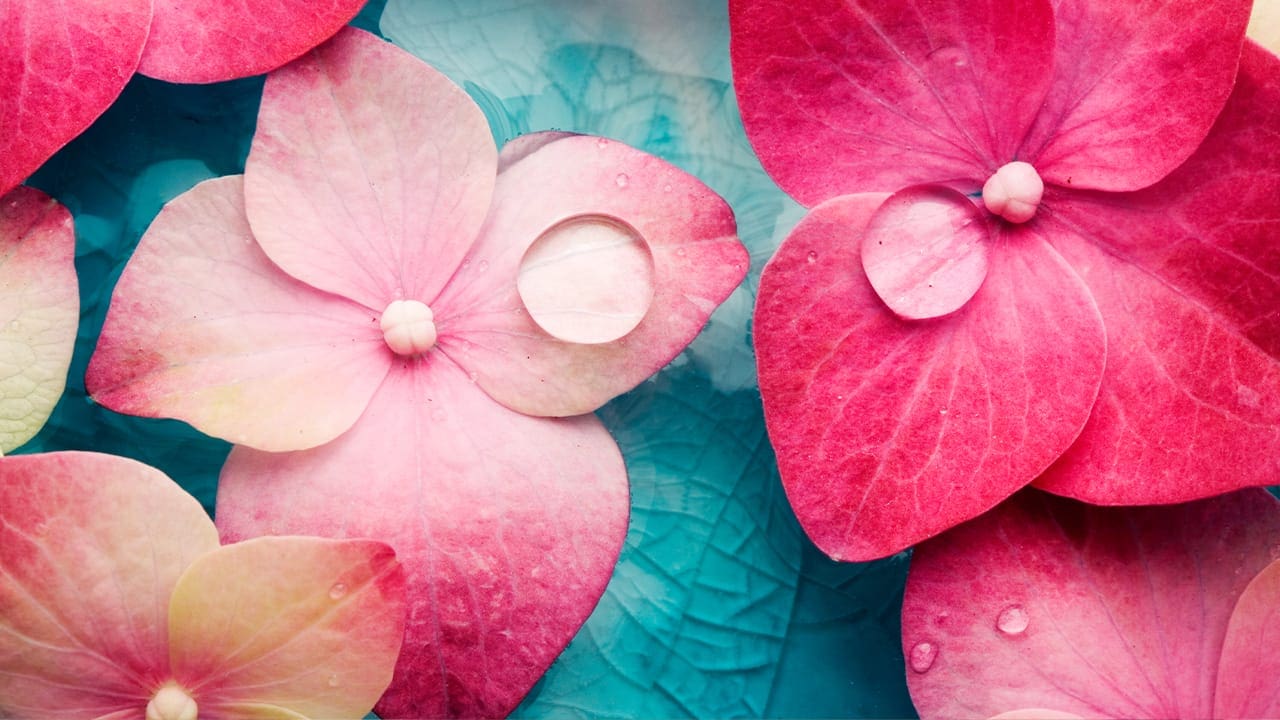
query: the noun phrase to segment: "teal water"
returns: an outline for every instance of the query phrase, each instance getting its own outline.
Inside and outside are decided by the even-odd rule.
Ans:
[[[519,717],[902,717],[914,714],[905,691],[898,619],[907,560],[903,555],[867,565],[831,563],[805,539],[784,499],[765,433],[750,348],[750,311],[761,266],[803,212],[774,186],[757,164],[741,129],[731,85],[724,2],[704,0],[376,0],[356,20],[438,67],[465,88],[483,108],[499,143],[530,130],[558,129],[606,135],[654,153],[695,174],[730,201],[753,260],[750,277],[713,318],[707,329],[670,367],[599,412],[622,448],[631,477],[632,519],[626,547],[604,598],[581,632],[516,712]],[[45,429],[22,452],[87,448],[136,458],[164,470],[212,510],[217,473],[229,447],[180,423],[123,417],[95,405],[84,396],[83,373],[104,316],[111,287],[139,238],[163,203],[205,178],[241,172],[253,130],[262,81],[257,79],[188,88],[135,77],[112,109],[43,168],[31,182],[66,204],[76,216],[82,304],[81,328],[66,394]]]

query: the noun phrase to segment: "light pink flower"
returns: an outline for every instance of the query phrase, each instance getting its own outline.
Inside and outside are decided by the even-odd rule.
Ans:
[[[735,81],[747,132],[765,167],[784,190],[811,208],[763,272],[754,327],[765,415],[787,493],[810,537],[833,558],[867,559],[890,554],[983,512],[1027,484],[1099,504],[1171,503],[1274,482],[1280,467],[1280,141],[1280,60],[1244,39],[1248,0],[934,0],[736,0],[730,4]]]
[[[199,504],[159,471],[128,459],[92,453],[68,452],[8,457],[0,462],[0,716],[26,718],[125,720],[204,720],[362,718],[389,683],[405,625],[404,573],[389,546],[376,541],[289,537],[262,538],[220,548],[215,527]]]
[[[1135,508],[1100,508],[1028,490],[981,517],[919,545],[914,552],[903,605],[903,641],[909,690],[922,718],[1028,718],[1256,718],[1280,716],[1280,658],[1274,641],[1280,631],[1280,504],[1263,489],[1250,489],[1181,505]]]
[[[289,532],[377,537],[393,545],[409,573],[410,624],[396,679],[378,711],[393,717],[504,715],[524,695],[582,623],[605,587],[625,534],[628,509],[626,474],[617,446],[592,411],[665,365],[686,345],[745,274],[747,261],[729,207],[699,181],[663,161],[607,139],[551,133],[520,138],[498,154],[478,106],[443,76],[404,52],[361,31],[347,30],[306,57],[269,76],[245,176],[206,181],[162,210],[121,277],[86,383],[98,402],[127,413],[184,419],[205,432],[237,443],[220,478],[217,518],[225,538]]]

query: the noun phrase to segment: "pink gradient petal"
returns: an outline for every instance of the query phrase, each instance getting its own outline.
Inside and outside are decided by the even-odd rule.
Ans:
[[[730,1],[731,45],[735,85],[747,133],[765,168],[784,190],[809,207],[843,193],[877,190],[890,191],[918,183],[961,179],[980,182],[1011,158],[1032,122],[1051,80],[1054,37],[1053,12],[1048,0],[1025,0],[1021,2],[944,0],[919,9],[911,0],[822,0],[800,3],[789,0],[734,0]]]
[[[1164,181],[1147,190],[1119,197],[1085,193],[1061,193],[1047,201],[1055,209],[1055,241],[1089,286],[1104,316],[1110,342],[1107,373],[1096,409],[1079,442],[1039,485],[1051,491],[1102,504],[1168,503],[1205,496],[1244,486],[1276,483],[1280,469],[1280,261],[1280,60],[1251,45],[1244,56],[1235,94],[1199,152]]]
[[[9,717],[88,717],[128,712],[139,718],[149,698],[168,676],[167,619],[170,595],[181,574],[198,557],[219,547],[215,528],[199,504],[159,471],[128,459],[91,453],[68,452],[0,458],[0,714]]]
[[[444,76],[406,52],[361,30],[346,28],[322,47],[268,76],[246,170],[247,210],[253,231],[267,255],[294,278],[361,303],[380,313],[395,298],[416,299],[429,305],[455,271],[484,220],[491,199],[498,154],[484,116],[467,95]]]
[[[1271,560],[1271,549],[1280,539],[1280,506],[1266,491],[1251,489],[1195,503],[1147,508],[1099,508],[1029,490],[980,518],[915,548],[903,606],[903,646],[909,654],[923,642],[934,647],[932,663],[910,669],[907,680],[914,704],[923,718],[987,717],[1014,707],[1045,707],[1089,717],[1211,717],[1218,660],[1232,609],[1251,578]]]
[[[359,718],[368,713],[389,684],[405,632],[405,572],[389,546],[372,540],[334,540],[312,537],[266,537],[226,546],[197,559],[178,581],[169,610],[170,653],[175,680],[196,700],[202,714],[237,716],[227,706],[255,704],[274,706],[312,718]]]
[[[1085,720],[1081,715],[1053,710],[1033,708],[1026,708],[1005,712],[992,716],[990,720]]]
[[[888,555],[987,510],[1041,473],[1075,438],[1089,415],[1103,371],[1105,340],[1100,318],[1084,287],[1053,249],[1026,227],[1005,231],[981,291],[958,313],[932,321],[904,321],[886,309],[860,271],[859,235],[884,196],[858,195],[838,198],[814,209],[793,231],[763,273],[754,328],[765,417],[787,494],[805,530],[819,547],[836,559],[865,560]]]
[[[8,0],[0,5],[0,111],[0,196],[5,194],[28,177],[55,152],[90,125],[119,95],[137,66],[147,36],[152,14],[152,0],[66,0],[52,3],[45,0]]]
[[[1046,182],[1070,187],[1118,191],[1142,189],[1161,179],[1190,156],[1206,135],[1231,92],[1250,8],[1249,0],[1061,0],[1056,3],[1057,41],[1054,83],[1019,157],[1034,164]]]
[[[1214,718],[1257,718],[1280,717],[1280,653],[1275,652],[1280,640],[1280,559],[1274,560],[1254,577],[1239,598],[1228,624],[1217,675],[1217,688],[1215,694]],[[1272,547],[1271,557],[1280,558],[1280,543]]]
[[[394,369],[359,422],[345,436],[315,450],[278,456],[236,447],[221,474],[217,516],[224,537],[234,539],[260,534],[305,533],[382,539],[393,546],[408,575],[409,621],[395,680],[376,710],[384,717],[488,717],[508,714],[546,669],[594,607],[610,575],[627,529],[628,499],[625,470],[616,444],[594,415],[558,420],[527,417],[503,408],[470,383],[464,373],[438,352]]]
[[[206,181],[168,204],[147,231],[117,284],[99,343],[87,369],[86,386],[96,401],[120,413],[182,419],[208,434],[267,450],[301,449],[327,442],[348,429],[364,409],[390,367],[392,355],[383,339],[377,315],[349,301],[320,292],[285,275],[258,248],[244,218],[242,177],[236,176]]]
[[[74,263],[75,235],[71,216],[67,209],[37,190],[20,186],[0,199],[0,381],[0,451],[9,452],[26,442],[43,426],[63,392],[77,332],[79,316],[79,292]]]
[[[224,81],[267,72],[287,63],[328,39],[357,14],[365,0],[169,0],[155,0],[154,17],[138,70],[148,76],[172,82],[201,83]]]
[[[730,294],[747,272],[748,255],[737,238],[732,211],[723,200],[694,177],[660,159],[614,141],[582,135],[555,139],[514,163],[500,176],[489,218],[476,245],[436,304],[441,350],[469,372],[491,396],[514,410],[533,415],[567,416],[589,412],[653,374],[682,350],[702,328],[711,312]],[[618,334],[619,325],[634,321],[637,308],[644,314],[632,331]]]
[[[986,219],[971,200],[956,191],[940,186],[917,186],[894,194],[879,207],[868,222],[861,246],[862,266],[868,280],[878,295],[892,311],[907,319],[929,319],[952,313],[967,303],[980,288],[988,270],[988,250],[991,240]]]

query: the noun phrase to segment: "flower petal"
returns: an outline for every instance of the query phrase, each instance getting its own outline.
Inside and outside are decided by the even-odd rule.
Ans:
[[[787,494],[811,539],[833,558],[863,560],[888,555],[987,510],[1038,475],[1074,440],[1089,415],[1103,370],[1105,338],[1097,311],[1080,281],[1045,242],[1024,226],[998,239],[984,286],[960,312],[931,321],[904,321],[886,309],[860,271],[859,235],[884,196],[860,195],[838,198],[814,209],[785,242],[763,273],[754,329],[765,415]]]
[[[875,212],[868,223],[861,246],[862,266],[869,282],[886,305],[901,317],[908,319],[926,319],[943,316],[961,308],[980,288],[988,269],[988,250],[991,240],[986,220],[971,200],[956,191],[940,186],[916,186],[892,195]]]
[[[1253,7],[1247,31],[1248,36],[1265,48],[1273,53],[1280,54],[1280,0],[1254,0]]]
[[[244,704],[273,705],[304,716],[318,718],[363,718],[389,685],[403,637],[405,620],[405,573],[390,546],[371,540],[334,540],[311,537],[267,537],[222,547],[196,560],[182,576],[174,590],[169,612],[170,653],[175,680],[195,698],[202,713],[239,717],[225,706]]]
[[[708,317],[746,275],[749,257],[736,236],[732,211],[723,200],[694,177],[651,155],[603,138],[573,136],[552,141],[512,165],[500,176],[491,214],[474,249],[437,303],[441,350],[475,376],[475,381],[497,400],[520,413],[565,416],[589,412],[653,374],[682,350],[706,323]]]
[[[136,718],[168,673],[166,621],[170,595],[181,574],[197,557],[219,547],[215,528],[199,504],[159,471],[129,459],[91,453],[69,452],[0,458],[0,634],[0,715],[22,717],[91,717],[130,710]]]
[[[1245,54],[1235,95],[1199,152],[1167,179],[1145,191],[1119,197],[1085,193],[1060,193],[1046,201],[1054,208],[1054,241],[1090,288],[1105,319],[1109,342],[1107,375],[1091,420],[1077,443],[1038,485],[1051,491],[1102,504],[1174,503],[1242,487],[1274,483],[1280,468],[1280,260],[1280,135],[1280,60],[1251,45]]]
[[[1090,717],[1210,717],[1218,658],[1233,606],[1251,577],[1270,561],[1270,548],[1280,541],[1280,506],[1265,491],[1253,489],[1190,504],[1144,508],[1099,508],[1029,490],[982,517],[923,544],[915,549],[903,605],[903,647],[912,661],[908,682],[914,703],[923,718],[987,717],[1013,707],[1043,707]]]
[[[86,386],[96,401],[114,410],[135,415],[179,418],[214,436],[268,450],[299,449],[325,443],[346,430],[357,419],[390,367],[392,356],[383,339],[375,314],[346,300],[319,292],[283,274],[258,248],[244,218],[242,178],[235,176],[203,182],[165,207],[144,236],[117,285],[98,346],[87,369]]]
[[[67,0],[55,3],[38,0],[8,0],[0,6],[0,98],[5,99],[0,105],[0,196],[23,181],[60,148],[89,126],[117,98],[137,66],[151,21],[151,0]]]
[[[616,445],[595,416],[550,420],[519,415],[493,402],[442,354],[433,353],[393,371],[362,418],[345,436],[314,450],[278,456],[236,447],[223,470],[218,497],[218,523],[225,537],[237,538],[266,533],[309,533],[382,539],[393,546],[408,575],[409,620],[396,678],[377,710],[383,717],[498,716],[509,713],[566,644],[599,599],[618,555],[626,530],[628,503],[625,470]]]
[[[63,206],[37,190],[20,186],[0,199],[0,418],[0,451],[9,452],[28,441],[45,423],[64,390],[79,321],[79,294],[74,262],[75,238],[71,215]]]
[[[799,4],[790,0],[732,0],[730,7],[734,80],[747,132],[766,169],[785,191],[807,206],[850,192],[896,190],[917,183],[959,179],[981,182],[1011,158],[1032,123],[1050,81],[1054,35],[1052,7],[1044,0],[1017,2],[945,0],[922,10],[908,0],[818,0]]]
[[[1280,631],[1280,543],[1271,548],[1272,562],[1256,575],[1239,597],[1227,627],[1218,672],[1213,716],[1219,718],[1253,718],[1280,717],[1280,654],[1275,653],[1275,639]]]
[[[1045,181],[1070,187],[1119,191],[1140,189],[1160,180],[1190,156],[1207,134],[1231,92],[1250,6],[1249,0],[1060,0],[1056,6],[1057,38],[1054,84],[1018,157],[1034,164]]]
[[[366,0],[243,0],[239,2],[220,0],[155,0],[154,17],[138,70],[143,74],[170,82],[203,83],[223,81],[259,74],[278,68],[328,39],[357,14]]]
[[[482,112],[461,89],[418,59],[364,31],[348,28],[308,55],[268,76],[256,131],[246,166],[246,202],[251,227],[267,255],[290,275],[316,287],[347,297],[380,312],[392,299],[409,298],[430,304],[466,254],[487,213],[496,171],[497,152]]]

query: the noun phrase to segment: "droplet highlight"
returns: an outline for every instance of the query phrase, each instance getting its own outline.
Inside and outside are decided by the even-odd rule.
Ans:
[[[331,599],[336,600],[340,599],[346,595],[348,591],[346,584],[340,582],[334,584],[330,589],[328,594]]]
[[[625,188],[629,185],[630,179],[628,175],[624,173],[621,173],[616,176],[615,180],[615,184],[620,188]]]
[[[936,659],[938,652],[937,646],[929,642],[921,642],[913,646],[909,654],[909,664],[912,670],[917,673],[924,673],[931,669]]]
[[[996,625],[998,630],[1005,635],[1019,635],[1026,631],[1029,624],[1029,617],[1025,610],[1019,605],[1013,605],[1003,609],[997,618]]]

